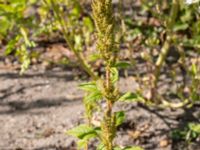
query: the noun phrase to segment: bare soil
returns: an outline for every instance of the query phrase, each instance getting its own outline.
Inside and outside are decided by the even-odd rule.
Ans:
[[[29,70],[25,75],[20,76],[17,71],[1,69],[0,72],[0,81],[1,85],[0,90],[0,150],[76,150],[76,139],[65,134],[66,130],[67,130],[83,122],[84,122],[83,115],[84,109],[82,103],[83,92],[78,87],[79,84],[86,81],[74,76],[74,70],[55,68],[50,71],[45,71]],[[200,141],[195,143],[187,144],[182,141],[173,141],[170,136],[171,131],[176,128],[181,128],[188,122],[200,122],[200,110],[198,105],[190,109],[179,109],[175,110],[167,109],[162,110],[160,109],[150,108],[141,104],[119,103],[115,109],[122,109],[126,111],[126,122],[120,126],[118,130],[118,135],[115,142],[122,146],[131,145],[140,145],[146,150],[200,150]],[[133,77],[124,78],[122,76],[119,83],[121,91],[134,91],[138,85]],[[95,142],[91,144],[91,150],[95,150]]]

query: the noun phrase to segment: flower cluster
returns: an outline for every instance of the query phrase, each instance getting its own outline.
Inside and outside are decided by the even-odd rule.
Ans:
[[[110,0],[93,0],[92,6],[93,10],[93,16],[95,23],[97,31],[98,41],[97,45],[101,55],[102,55],[102,58],[106,61],[104,62],[110,63],[112,64],[114,59],[113,59],[115,55],[113,55],[116,51],[115,41],[114,28],[114,18],[113,14],[112,1]]]

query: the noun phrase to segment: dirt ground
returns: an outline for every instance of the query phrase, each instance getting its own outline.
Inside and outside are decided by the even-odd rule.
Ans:
[[[86,81],[81,80],[73,75],[75,73],[71,70],[66,70],[55,68],[50,71],[45,71],[29,70],[25,75],[20,76],[17,71],[0,69],[0,130],[0,149],[3,150],[76,150],[75,139],[65,134],[65,131],[83,122],[84,121],[83,116],[84,109],[81,101],[84,93],[78,88],[79,83]],[[122,109],[126,111],[126,120],[124,124],[119,127],[116,141],[120,146],[133,145],[140,145],[146,150],[200,150],[200,144],[197,143],[186,145],[182,141],[175,142],[170,139],[170,130],[181,127],[188,121],[194,121],[199,122],[200,110],[198,106],[196,106],[191,109],[184,109],[172,110],[168,109],[162,110],[147,107],[141,104],[119,103],[115,109]],[[133,77],[124,78],[122,77],[119,83],[121,91],[133,91],[138,86]],[[96,144],[91,144],[91,150],[95,150],[94,145]]]

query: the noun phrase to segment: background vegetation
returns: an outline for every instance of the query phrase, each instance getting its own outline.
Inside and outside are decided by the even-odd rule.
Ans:
[[[182,0],[139,0],[131,1],[121,0],[117,1],[105,0],[84,1],[72,0],[0,0],[0,41],[2,66],[19,70],[19,73],[23,76],[27,69],[33,69],[36,65],[40,69],[51,69],[56,66],[63,68],[77,68],[82,71],[80,78],[88,80],[79,86],[86,92],[83,101],[85,108],[85,123],[68,131],[68,134],[75,136],[80,140],[78,144],[80,148],[89,149],[89,141],[94,138],[100,139],[99,145],[97,149],[101,150],[124,149],[122,150],[140,149],[140,147],[120,147],[120,145],[113,143],[118,127],[124,122],[125,116],[125,112],[112,110],[116,103],[129,103],[136,102],[149,108],[168,109],[191,108],[199,106],[200,98],[200,9],[199,0],[192,3]],[[189,122],[181,129],[173,130],[171,134],[171,139],[184,141],[188,143],[195,141],[200,137],[200,126],[199,122]],[[140,86],[134,91],[129,91],[125,92],[119,91],[118,80],[122,77],[128,78],[130,76],[135,78]],[[91,119],[97,111],[100,115],[99,122],[95,125]],[[57,47],[50,49],[45,48],[60,42],[64,47]],[[106,109],[102,106],[106,102]]]

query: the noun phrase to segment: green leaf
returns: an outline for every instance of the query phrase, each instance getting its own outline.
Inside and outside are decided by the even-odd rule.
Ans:
[[[75,3],[74,7],[71,12],[71,14],[77,18],[79,18],[81,14],[81,8],[79,4],[80,3]]]
[[[6,47],[5,54],[8,55],[12,53],[15,49],[15,47],[18,41],[20,40],[21,36],[19,35],[14,38],[15,39],[10,40]]]
[[[106,150],[106,148],[103,143],[101,143],[97,146],[97,150]]]
[[[20,49],[17,50],[16,55],[18,55],[19,58],[21,63],[21,68],[20,73],[21,75],[25,73],[24,72],[29,68],[31,62],[29,54],[25,45],[24,43],[23,45],[21,45]]]
[[[144,150],[144,149],[138,146],[134,146],[132,147],[127,147],[122,150]]]
[[[10,25],[10,23],[6,17],[1,17],[0,20],[0,24],[1,28],[0,29],[0,33],[6,34],[8,29],[9,29]]]
[[[112,83],[116,83],[118,81],[119,77],[119,73],[117,69],[118,68],[112,67],[111,70],[111,79]]]
[[[101,55],[99,54],[93,54],[89,56],[88,60],[93,62],[101,58]]]
[[[94,26],[92,21],[89,17],[84,17],[83,20],[84,27],[85,25],[91,33],[92,32],[94,31]]]
[[[178,31],[185,30],[190,26],[186,23],[182,24],[178,23],[180,24],[176,24],[173,28],[174,31]]]
[[[89,83],[84,83],[79,85],[79,88],[85,91],[91,92],[97,90],[97,87],[95,83],[93,82],[87,82]]]
[[[124,122],[125,118],[125,113],[123,111],[117,112],[116,112],[115,116],[116,114],[116,126],[118,126],[122,124]]]
[[[192,131],[197,133],[200,134],[200,124],[194,123],[189,123],[188,126],[191,131],[192,129]]]
[[[192,64],[192,68],[191,71],[192,69],[192,74],[195,76],[197,73],[197,67],[195,63]]]
[[[101,92],[97,90],[96,91],[92,91],[91,93],[84,97],[84,103],[89,104],[95,103],[97,101],[102,99],[103,97]]]
[[[131,101],[129,102],[133,101],[137,102],[140,101],[144,102],[145,101],[143,97],[136,93],[126,92],[128,93],[126,93],[119,98],[119,101]]]
[[[83,140],[83,139],[85,140],[89,140],[87,139],[93,138],[97,136],[97,134],[94,128],[91,127],[87,125],[83,124],[81,125],[80,125],[72,129],[67,131],[67,134],[71,135]]]
[[[115,64],[115,67],[120,68],[127,68],[131,66],[130,63],[126,62],[119,62]]]
[[[75,49],[79,51],[81,51],[82,47],[82,39],[81,35],[75,35],[74,37],[75,45]]]
[[[20,30],[21,33],[25,43],[27,47],[34,47],[35,46],[34,42],[31,42],[28,37],[27,32],[25,28],[21,27]]]
[[[119,147],[114,147],[114,150],[124,150]]]
[[[78,149],[82,149],[87,145],[88,141],[86,140],[79,140],[77,143],[77,145]]]

